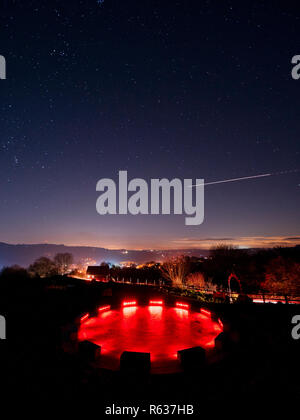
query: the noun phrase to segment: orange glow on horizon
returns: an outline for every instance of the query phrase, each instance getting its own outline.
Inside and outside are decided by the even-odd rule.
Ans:
[[[156,238],[151,241],[143,242],[139,240],[133,240],[133,242],[122,241],[113,243],[109,240],[101,242],[93,238],[84,240],[75,238],[61,237],[59,232],[55,237],[47,239],[36,237],[32,240],[26,240],[26,238],[21,238],[20,243],[30,245],[37,244],[61,244],[67,246],[94,247],[105,248],[109,250],[120,251],[126,249],[128,252],[133,251],[146,251],[153,252],[167,250],[172,251],[190,249],[207,250],[221,243],[223,243],[241,248],[257,248],[290,247],[300,245],[300,236],[296,233],[288,233],[283,236],[276,235],[262,236],[239,236],[231,237],[230,233],[222,232],[222,236],[218,237],[210,237],[209,239],[198,237]],[[6,244],[16,245],[12,241],[3,239]],[[227,236],[226,240],[222,239]]]

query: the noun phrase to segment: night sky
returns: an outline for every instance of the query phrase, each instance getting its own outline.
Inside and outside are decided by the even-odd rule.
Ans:
[[[0,241],[11,243],[57,243],[100,246],[111,248],[176,248],[207,247],[215,243],[226,242],[243,246],[260,246],[300,243],[300,173],[296,172],[259,179],[208,186],[205,190],[205,222],[199,226],[185,226],[183,216],[100,216],[96,211],[96,183],[101,178],[117,178],[118,170],[127,170],[129,178],[204,178],[206,182],[300,168],[299,125],[300,82],[291,78],[292,57],[300,53],[300,7],[289,1],[131,1],[127,0],[40,1],[3,1],[1,7],[1,29],[0,52],[7,60],[7,80],[0,80],[1,101],[0,128]]]

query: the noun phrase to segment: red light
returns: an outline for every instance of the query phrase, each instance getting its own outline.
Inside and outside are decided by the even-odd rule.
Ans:
[[[82,322],[86,320],[89,316],[89,314],[87,314],[85,315],[80,318],[80,322]]]
[[[189,309],[189,305],[184,303],[178,302],[176,302],[176,307],[182,308],[185,309]]]
[[[137,302],[135,301],[124,301],[123,303],[123,307],[132,306],[136,306]]]
[[[218,322],[219,324],[222,329],[223,329],[223,324],[220,318],[219,317]]]
[[[211,312],[205,309],[201,308],[201,313],[207,316],[211,316]]]
[[[111,309],[110,305],[106,306],[103,306],[98,308],[98,311],[102,311],[109,310]]]
[[[119,370],[120,358],[123,351],[151,352],[151,370],[156,373],[170,373],[177,372],[180,368],[176,359],[178,349],[200,346],[206,349],[213,347],[215,337],[222,331],[218,323],[207,317],[195,312],[191,317],[191,303],[188,309],[175,306],[176,300],[174,299],[173,307],[169,307],[163,298],[163,306],[159,305],[139,306],[138,298],[123,298],[120,302],[121,309],[115,308],[112,304],[113,311],[97,312],[98,317],[91,318],[91,313],[88,320],[80,324],[78,335],[80,340],[88,340],[101,346],[103,358],[101,362],[103,367],[115,370]],[[136,300],[137,306],[122,306],[124,300],[131,302]],[[177,303],[188,304],[184,300]],[[147,298],[146,304],[151,300]]]
[[[163,305],[163,301],[161,300],[150,300],[149,303],[149,305],[156,305],[161,306]]]

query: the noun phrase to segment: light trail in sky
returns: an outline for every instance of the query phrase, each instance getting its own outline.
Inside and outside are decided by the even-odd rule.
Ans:
[[[255,175],[242,177],[235,178],[222,180],[207,182],[203,184],[194,184],[189,187],[205,186],[218,184],[234,182],[252,179],[254,179],[272,176],[299,172],[299,169],[295,169],[293,170],[289,170],[273,173],[268,173]]]

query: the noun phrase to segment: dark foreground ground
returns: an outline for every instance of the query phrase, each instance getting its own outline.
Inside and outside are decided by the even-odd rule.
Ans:
[[[242,404],[245,410],[247,406],[281,407],[285,409],[300,399],[299,368],[299,350],[300,340],[293,340],[291,336],[293,314],[300,314],[299,305],[213,304],[206,306],[221,317],[234,339],[227,351],[223,352],[214,364],[200,369],[169,375],[155,375],[125,374],[119,371],[114,372],[98,368],[96,364],[89,363],[79,358],[77,353],[69,350],[65,327],[72,325],[78,316],[93,309],[97,305],[112,301],[116,303],[126,297],[148,298],[160,296],[161,290],[144,286],[112,285],[112,297],[103,296],[108,285],[86,283],[72,279],[57,278],[49,280],[28,280],[13,284],[1,284],[0,313],[7,318],[7,340],[0,340],[1,372],[6,394],[19,404],[34,405],[38,401],[43,403],[45,408],[66,404],[73,408],[79,405],[90,407],[96,404],[100,419],[104,414],[105,407],[113,403],[121,406],[133,404],[195,404],[199,413],[204,405],[214,409],[229,409]]]

